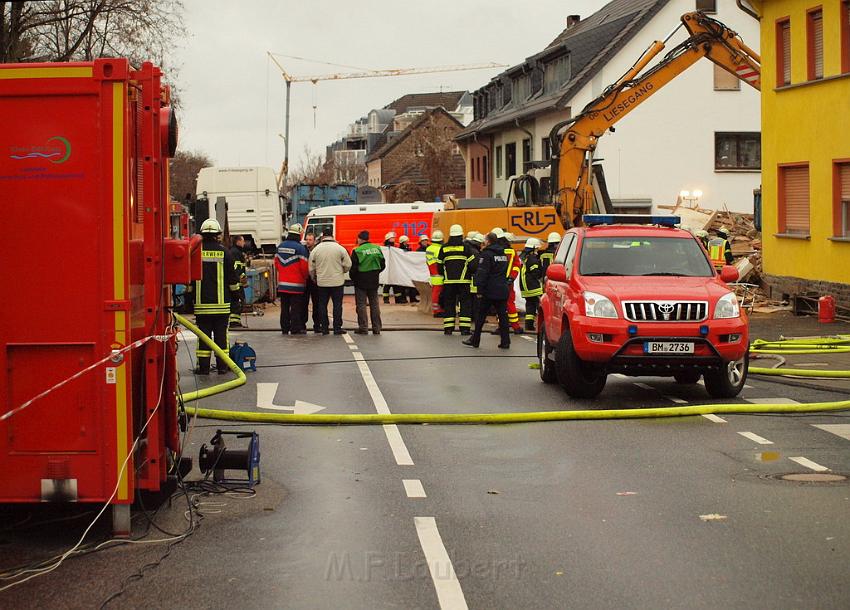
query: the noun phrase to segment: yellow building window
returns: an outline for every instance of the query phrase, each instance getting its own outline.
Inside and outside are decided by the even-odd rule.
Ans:
[[[834,179],[835,205],[833,214],[834,224],[834,236],[842,238],[850,238],[850,160],[844,160],[842,161],[836,161],[834,165]]]
[[[776,25],[777,65],[777,87],[788,85],[791,83],[791,41],[790,18],[778,20]]]
[[[810,10],[807,14],[807,66],[808,80],[815,80],[823,78],[823,13],[821,8]]]
[[[807,236],[810,234],[810,190],[809,167],[808,163],[780,165],[778,177],[779,205],[778,214],[779,234]]]

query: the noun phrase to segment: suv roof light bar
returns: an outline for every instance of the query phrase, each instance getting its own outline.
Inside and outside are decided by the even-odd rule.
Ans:
[[[584,225],[591,226],[621,224],[658,225],[668,227],[673,227],[681,224],[681,217],[674,215],[656,215],[634,214],[587,214],[583,216]]]

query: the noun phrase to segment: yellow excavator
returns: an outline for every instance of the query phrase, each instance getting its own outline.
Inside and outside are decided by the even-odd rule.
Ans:
[[[593,158],[599,139],[608,130],[614,131],[614,124],[652,97],[657,92],[700,59],[705,57],[759,91],[761,84],[760,56],[745,44],[738,34],[722,23],[700,12],[690,12],[682,16],[680,24],[662,41],[655,41],[623,76],[592,101],[576,116],[555,125],[551,131],[549,140],[552,145],[551,184],[558,186],[552,198],[564,228],[581,224],[583,214],[601,211],[594,201],[594,189],[592,177],[594,170]],[[665,49],[665,45],[682,26],[691,34],[686,40],[669,51],[659,63],[641,74],[651,61]]]

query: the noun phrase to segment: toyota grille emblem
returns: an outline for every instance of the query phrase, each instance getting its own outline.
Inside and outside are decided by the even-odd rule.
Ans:
[[[664,320],[667,321],[670,319],[670,316],[674,310],[674,305],[667,303],[663,303],[658,305],[659,312],[663,315]]]

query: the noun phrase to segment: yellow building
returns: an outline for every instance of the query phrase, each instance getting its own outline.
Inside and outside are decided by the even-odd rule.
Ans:
[[[760,20],[762,63],[762,223],[764,271],[773,296],[797,294],[807,291],[833,295],[843,305],[850,305],[850,0],[750,0],[750,4]],[[743,10],[747,10],[746,2],[738,1]]]

